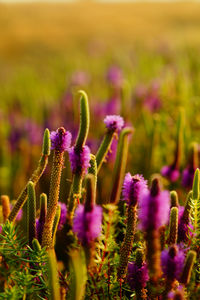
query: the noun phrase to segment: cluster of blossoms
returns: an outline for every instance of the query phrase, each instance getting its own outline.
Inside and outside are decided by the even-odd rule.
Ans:
[[[82,244],[83,245],[88,245],[93,241],[99,236],[101,232],[102,216],[102,209],[100,206],[94,205],[91,210],[92,211],[87,211],[84,206],[81,203],[77,208],[75,212],[73,227],[73,231],[76,233],[79,240]]]
[[[128,264],[128,271],[127,280],[130,286],[133,290],[140,289],[142,289],[146,287],[146,284],[149,279],[147,264],[145,263],[144,263],[140,266],[137,265],[136,262],[132,262]]]
[[[176,278],[176,280],[180,280],[180,276],[182,272],[184,264],[185,256],[184,252],[176,246],[171,246],[168,251],[167,249],[162,251],[161,256],[161,263],[164,276],[169,280],[174,281]]]
[[[138,174],[133,176],[132,177],[130,173],[127,173],[124,180],[122,191],[123,198],[129,205],[133,205],[137,204],[139,197],[141,193],[147,190],[147,181],[145,180],[144,179],[142,175],[138,175]]]
[[[157,229],[163,225],[167,223],[169,215],[170,203],[169,191],[161,191],[159,186],[156,183],[151,189],[151,191],[147,190],[144,190],[141,196],[140,202],[139,217],[140,222],[139,227],[141,229],[145,231],[149,229]]]
[[[82,172],[86,173],[88,168],[89,166],[90,168],[90,150],[88,146],[84,146],[80,149],[76,149],[76,147],[71,147],[69,150],[69,156],[72,172],[72,173],[77,174],[77,173],[81,174]]]
[[[111,115],[107,116],[104,120],[104,122],[108,131],[113,131],[111,132],[119,131],[123,128],[124,124],[124,121],[122,117],[115,115]]]
[[[57,129],[57,131],[52,131],[50,136],[51,142],[51,149],[54,150],[61,152],[68,151],[70,147],[71,143],[72,136],[70,132],[65,130],[62,126],[61,128]]]

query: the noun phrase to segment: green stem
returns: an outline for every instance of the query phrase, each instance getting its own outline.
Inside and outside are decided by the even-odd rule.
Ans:
[[[121,192],[121,189],[125,172],[127,160],[129,144],[129,135],[132,134],[133,130],[132,128],[125,128],[120,132],[119,142],[117,150],[116,160],[114,168],[113,185],[113,187],[111,192],[110,203],[117,204],[119,200]]]
[[[168,243],[169,245],[176,244],[178,235],[178,208],[176,207],[172,207],[170,213],[170,217],[169,232]]]
[[[111,131],[107,131],[101,144],[96,154],[97,171],[98,173],[100,169],[109,150],[111,146],[112,142],[115,132]]]
[[[57,206],[59,197],[60,186],[61,174],[63,166],[64,160],[64,152],[56,151],[55,149],[54,153],[52,171],[51,176],[50,191],[46,218],[43,230],[42,239],[42,247],[46,247],[48,249],[52,247],[53,247],[52,242],[52,234],[53,224],[56,213]]]
[[[29,180],[30,181],[32,181],[35,186],[42,175],[47,165],[48,161],[48,157],[50,154],[50,137],[49,139],[50,134],[48,129],[46,129],[44,133],[43,144],[43,148],[41,157],[37,168],[34,172]],[[14,221],[19,211],[23,206],[25,203],[27,199],[27,188],[28,184],[27,184],[24,189],[23,189],[16,202],[8,218],[8,219],[10,222]]]
[[[35,190],[33,182],[30,181],[28,184],[27,189],[28,193],[27,208],[27,224],[28,228],[27,233],[28,233],[29,245],[32,246],[32,242],[35,237],[36,239],[36,199]]]
[[[83,91],[79,91],[80,95],[81,95],[80,100],[80,123],[78,136],[77,138],[75,147],[79,149],[81,149],[85,144],[88,134],[90,121],[89,106],[88,102],[88,98],[87,94]]]
[[[192,250],[190,250],[187,255],[187,256],[183,270],[181,277],[181,278],[180,282],[184,284],[185,285],[187,285],[189,283],[191,276],[193,266],[196,259],[196,252]]]
[[[49,250],[48,251],[48,261],[47,265],[48,271],[48,285],[50,292],[50,300],[60,300],[60,288],[58,275],[57,264],[55,253],[53,249]]]
[[[56,210],[56,214],[54,219],[52,233],[52,243],[54,247],[56,240],[56,234],[58,225],[60,218],[61,213],[61,209],[60,205],[58,205]]]
[[[118,277],[121,278],[125,277],[127,272],[128,260],[130,256],[132,249],[135,231],[136,227],[137,215],[137,207],[132,205],[129,205],[128,208],[128,212],[127,225],[125,237],[122,245],[120,251],[120,259],[118,271]]]

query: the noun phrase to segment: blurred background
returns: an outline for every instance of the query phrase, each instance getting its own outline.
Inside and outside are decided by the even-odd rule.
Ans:
[[[52,131],[63,125],[71,131],[75,140],[78,128],[79,117],[77,91],[82,88],[88,93],[91,109],[91,125],[89,138],[87,143],[95,154],[105,131],[103,120],[107,114],[121,114],[128,125],[135,129],[131,144],[127,169],[133,173],[140,172],[147,178],[154,172],[160,172],[161,166],[173,162],[178,114],[178,106],[185,108],[185,120],[183,157],[180,165],[181,171],[187,164],[187,153],[191,142],[200,142],[200,7],[199,1],[161,1],[157,2],[145,1],[41,1],[24,1],[20,3],[8,0],[0,2],[0,194],[8,194],[15,199],[37,164],[41,149],[43,131],[47,127]],[[112,175],[117,139],[112,144],[112,153],[108,158],[108,162],[101,171],[99,183],[99,197],[104,197],[104,192],[101,188],[101,178]],[[63,179],[63,190],[61,194],[65,197],[68,190],[67,179],[71,178],[67,156]],[[48,169],[41,182],[44,192],[48,190]],[[176,185],[181,186],[181,178]]]

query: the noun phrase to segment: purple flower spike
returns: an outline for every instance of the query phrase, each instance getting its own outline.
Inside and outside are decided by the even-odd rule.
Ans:
[[[188,240],[188,235],[190,234],[189,232],[189,228],[192,228],[192,224],[189,222],[189,218],[184,218],[184,214],[185,208],[184,206],[179,206],[178,224],[178,243],[185,242]]]
[[[138,174],[133,176],[132,177],[130,173],[127,173],[124,180],[122,191],[123,199],[130,205],[136,205],[138,201],[140,195],[142,191],[147,190],[147,181],[145,180],[144,179],[142,175],[138,175]]]
[[[65,203],[58,202],[58,204],[59,204],[61,208],[61,212],[59,221],[58,225],[57,230],[61,230],[66,221],[67,211],[67,207]]]
[[[120,131],[124,125],[124,121],[122,117],[118,115],[108,115],[104,120],[104,122],[106,126],[106,128],[110,131]]]
[[[178,177],[179,179],[180,174],[179,170],[175,168],[172,166],[164,166],[161,170],[161,172],[162,176],[163,176],[169,179],[169,181],[173,182],[177,181]]]
[[[90,166],[90,148],[87,146],[83,146],[81,150],[74,148],[76,147],[71,147],[68,152],[69,152],[69,156],[71,167],[73,173],[79,173],[81,174],[83,172],[87,173],[88,166],[89,168]]]
[[[127,280],[132,290],[133,289],[141,289],[145,288],[147,282],[149,278],[148,273],[148,271],[146,263],[143,263],[141,267],[138,267],[135,262],[133,262],[128,264],[128,273]]]
[[[142,192],[139,199],[139,217],[140,221],[139,228],[146,231],[147,230],[155,230],[159,228],[161,226],[167,223],[169,215],[170,205],[170,196],[168,191],[161,191],[159,187],[160,186],[151,188],[151,191],[145,190],[147,191]]]
[[[179,278],[182,272],[184,264],[185,256],[183,251],[178,249],[178,247],[174,246],[172,246],[168,249],[170,250],[166,250],[162,251],[161,256],[161,262],[162,268],[164,275],[167,279],[172,281],[176,279],[179,280]]]
[[[61,152],[63,152],[69,150],[71,143],[71,139],[72,137],[70,132],[65,130],[62,126],[55,131],[52,131],[50,135],[51,143],[51,150],[55,150]]]
[[[95,205],[92,210],[93,211],[87,212],[86,213],[84,206],[80,204],[76,210],[75,213],[73,227],[73,232],[77,234],[78,238],[83,245],[87,245],[91,243],[93,241],[99,236],[101,232],[102,216],[102,208],[99,206]]]
[[[187,188],[192,188],[193,181],[195,170],[194,168],[188,167],[187,168],[183,170],[182,177],[182,185]]]

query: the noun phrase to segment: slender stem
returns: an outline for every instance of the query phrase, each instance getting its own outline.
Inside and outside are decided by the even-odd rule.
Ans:
[[[111,131],[107,131],[101,144],[96,154],[97,171],[98,173],[100,169],[109,150],[114,136],[115,132]]]
[[[58,201],[59,195],[60,186],[61,174],[63,166],[64,160],[64,152],[56,151],[57,150],[54,151],[53,164],[51,176],[50,190],[49,199],[46,218],[43,230],[42,239],[42,247],[46,247],[47,249],[53,247],[52,242],[52,233],[54,218],[55,218]]]
[[[113,186],[111,193],[110,200],[111,203],[116,204],[118,203],[120,197],[123,180],[125,174],[125,170],[126,166],[128,153],[129,143],[129,135],[132,134],[133,130],[132,128],[125,128],[121,131],[120,135],[119,142],[117,150],[116,162],[114,167]]]

